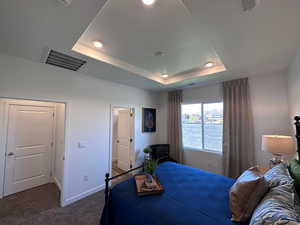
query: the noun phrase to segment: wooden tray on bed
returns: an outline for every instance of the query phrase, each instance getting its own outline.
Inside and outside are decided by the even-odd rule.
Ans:
[[[160,194],[164,192],[164,188],[163,187],[160,183],[157,177],[149,175],[152,179],[152,188],[148,188],[148,187],[146,184],[147,178],[147,174],[138,174],[134,176],[136,185],[136,189],[138,196],[143,196]]]

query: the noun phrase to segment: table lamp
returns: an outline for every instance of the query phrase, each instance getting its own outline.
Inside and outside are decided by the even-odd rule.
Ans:
[[[276,165],[282,162],[282,156],[285,155],[291,155],[295,153],[296,151],[293,139],[291,136],[270,135],[269,135],[263,135],[262,138],[262,151],[266,151],[272,153],[275,157],[270,160],[270,164],[275,165]]]

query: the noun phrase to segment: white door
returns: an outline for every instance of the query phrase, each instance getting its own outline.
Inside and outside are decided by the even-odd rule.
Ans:
[[[6,156],[5,177],[4,194],[5,196],[50,182],[51,160],[51,151],[53,144],[53,108],[49,107],[27,106],[10,105],[8,113],[7,142]]]
[[[126,171],[130,169],[131,161],[131,155],[133,143],[133,119],[134,121],[133,112],[131,115],[131,110],[129,109],[119,110],[118,119],[117,140],[118,164],[117,162],[118,168],[119,168]]]

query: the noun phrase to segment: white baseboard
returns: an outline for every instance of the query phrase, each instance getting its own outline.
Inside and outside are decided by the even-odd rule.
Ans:
[[[104,189],[105,188],[105,184],[101,184],[103,185],[100,185],[96,187],[81,193],[77,195],[67,199],[62,202],[62,207],[68,206],[69,205],[79,200],[89,196]]]
[[[58,186],[59,190],[62,191],[62,187],[60,182],[59,181],[56,177],[52,178],[54,179],[54,183]]]

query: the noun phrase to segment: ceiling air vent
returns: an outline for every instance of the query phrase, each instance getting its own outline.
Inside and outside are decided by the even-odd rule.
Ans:
[[[73,71],[77,71],[87,62],[85,61],[62,53],[52,50],[50,50],[50,51],[47,58],[45,63],[48,64],[63,68],[68,69]]]

